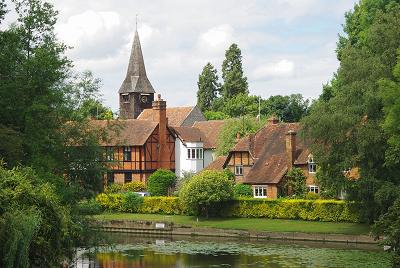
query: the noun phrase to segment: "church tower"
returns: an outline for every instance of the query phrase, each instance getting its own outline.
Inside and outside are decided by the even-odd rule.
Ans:
[[[136,29],[126,77],[119,90],[119,96],[120,118],[125,119],[136,119],[144,109],[152,108],[152,103],[154,99],[154,94],[155,92],[150,82],[147,77],[140,42],[138,33]]]

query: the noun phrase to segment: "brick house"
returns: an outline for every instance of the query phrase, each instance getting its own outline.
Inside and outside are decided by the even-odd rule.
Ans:
[[[120,120],[95,120],[91,121],[92,126],[106,130],[108,138],[100,143],[104,150],[104,154],[103,161],[107,162],[109,170],[106,176],[107,183],[126,183],[132,181],[139,181],[146,182],[148,177],[159,168],[168,169],[175,172],[175,138],[174,134],[168,126],[168,120],[166,116],[166,102],[159,97],[157,100],[153,101],[153,115],[152,120],[124,119]]]
[[[277,198],[287,172],[294,167],[301,168],[307,178],[306,183],[309,191],[319,193],[319,188],[315,180],[316,165],[314,161],[308,145],[301,139],[296,136],[301,128],[299,123],[280,123],[276,118],[272,117],[268,121],[266,125],[256,133],[237,140],[237,144],[230,151],[226,158],[222,157],[217,158],[207,169],[220,169],[227,168],[231,170],[235,175],[236,182],[241,183],[248,184],[252,186],[254,197],[259,198]]]

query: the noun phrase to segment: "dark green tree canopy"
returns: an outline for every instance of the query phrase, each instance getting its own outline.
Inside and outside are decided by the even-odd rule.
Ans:
[[[206,111],[210,110],[213,102],[216,98],[218,93],[220,90],[220,85],[218,79],[217,71],[211,63],[207,63],[204,67],[201,74],[199,75],[197,97],[197,104],[202,111]]]
[[[237,44],[232,44],[228,49],[225,54],[225,59],[222,65],[222,76],[224,83],[222,87],[222,95],[226,98],[230,98],[240,93],[248,94],[248,84],[247,79],[244,75],[242,64],[242,58],[241,51]]]

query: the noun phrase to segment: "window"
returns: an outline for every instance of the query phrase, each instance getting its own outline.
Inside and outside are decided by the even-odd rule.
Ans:
[[[314,161],[313,156],[310,155],[308,159],[308,169],[309,173],[316,173],[317,169],[317,166],[315,162]]]
[[[243,165],[236,165],[235,168],[235,175],[243,175]]]
[[[319,193],[319,187],[315,185],[310,185],[308,186],[309,192],[311,192],[317,194]]]
[[[187,151],[187,159],[203,159],[203,148],[188,148]]]
[[[107,147],[106,150],[106,160],[109,161],[114,161],[114,151],[112,147]]]
[[[128,172],[124,174],[124,183],[132,182],[132,173],[130,172]]]
[[[254,186],[254,197],[257,198],[266,198],[267,196],[267,186]]]
[[[129,102],[129,94],[122,94],[122,98],[123,102]]]
[[[123,160],[126,161],[131,161],[131,147],[124,147],[123,150]]]

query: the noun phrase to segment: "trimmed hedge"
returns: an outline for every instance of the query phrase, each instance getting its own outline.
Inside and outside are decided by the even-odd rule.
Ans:
[[[263,218],[278,219],[292,219],[314,221],[337,222],[359,222],[359,216],[355,203],[335,200],[311,200],[289,199],[279,199],[275,200],[248,198],[241,198],[223,204],[224,210],[220,212],[222,216],[229,217]],[[159,214],[178,215],[187,214],[177,197],[145,197],[142,205],[138,208],[137,212],[147,214]],[[121,194],[99,194],[96,199],[103,209],[120,212],[124,201],[124,196]]]

